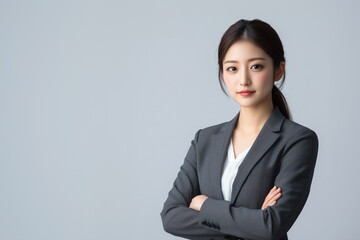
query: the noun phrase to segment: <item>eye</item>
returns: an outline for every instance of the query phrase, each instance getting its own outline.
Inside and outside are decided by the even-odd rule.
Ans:
[[[256,64],[250,67],[252,68],[250,69],[259,70],[263,68],[263,66],[259,64]]]
[[[237,70],[237,68],[235,67],[229,67],[228,66],[227,71],[233,72]]]

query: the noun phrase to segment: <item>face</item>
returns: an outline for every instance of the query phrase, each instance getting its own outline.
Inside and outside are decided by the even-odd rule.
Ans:
[[[282,62],[279,68],[274,72],[273,62],[270,56],[266,54],[263,50],[249,41],[241,40],[234,43],[228,50],[223,61],[223,79],[230,95],[241,107],[258,107],[264,104],[269,106],[269,103],[272,107],[272,98],[271,94],[274,82],[280,80],[283,74],[284,66],[285,63]],[[250,91],[250,93],[241,93],[241,91]]]

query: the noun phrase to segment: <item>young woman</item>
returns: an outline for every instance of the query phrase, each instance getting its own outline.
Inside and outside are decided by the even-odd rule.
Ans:
[[[276,32],[269,24],[257,19],[252,21],[241,20],[232,25],[224,34],[219,45],[218,56],[220,86],[225,93],[224,83],[229,94],[240,106],[240,110],[232,120],[204,128],[197,131],[162,210],[161,215],[165,231],[174,235],[190,239],[250,239],[254,240],[271,239],[286,240],[288,231],[299,215],[308,197],[318,151],[318,137],[314,131],[291,120],[286,100],[275,83],[279,81],[285,82],[285,61],[282,43]]]

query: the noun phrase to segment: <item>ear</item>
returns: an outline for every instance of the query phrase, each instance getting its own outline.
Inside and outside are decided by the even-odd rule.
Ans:
[[[279,81],[283,76],[285,72],[285,63],[286,62],[282,61],[277,69],[276,68],[275,74],[274,81]]]

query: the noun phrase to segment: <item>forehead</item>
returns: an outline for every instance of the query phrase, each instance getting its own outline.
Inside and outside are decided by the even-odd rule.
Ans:
[[[229,60],[246,61],[248,59],[257,57],[261,57],[267,59],[265,60],[269,60],[271,59],[263,50],[253,43],[247,40],[240,40],[231,45],[226,54],[224,58],[224,61]]]

